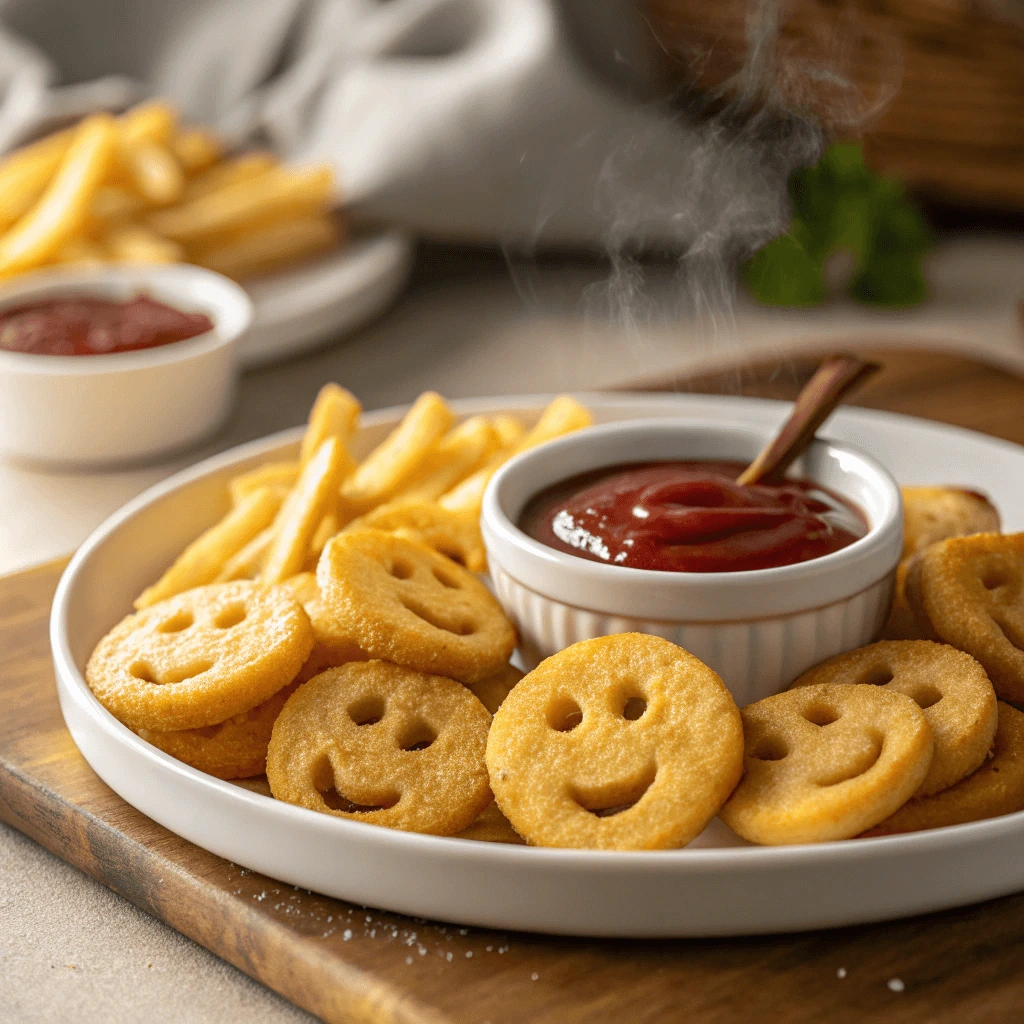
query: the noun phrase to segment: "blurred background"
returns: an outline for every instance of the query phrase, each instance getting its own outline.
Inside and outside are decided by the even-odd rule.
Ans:
[[[9,231],[27,208],[9,177],[20,156],[95,111],[111,111],[142,140],[100,186],[72,236],[48,252],[41,266],[101,267],[111,260],[197,262],[239,279],[256,302],[256,324],[241,345],[241,398],[227,427],[200,451],[125,471],[68,475],[0,463],[0,489],[19,498],[2,511],[12,526],[0,543],[0,569],[70,550],[101,517],[146,485],[197,457],[299,422],[322,382],[335,378],[371,408],[408,401],[428,385],[451,397],[544,390],[686,385],[696,376],[772,359],[786,375],[797,358],[840,346],[916,348],[960,353],[1024,374],[1019,302],[1024,295],[1024,3],[1012,0],[459,0],[8,0],[0,5],[0,148],[12,154],[0,168],[0,227]],[[68,486],[74,488],[76,514],[63,513]]]

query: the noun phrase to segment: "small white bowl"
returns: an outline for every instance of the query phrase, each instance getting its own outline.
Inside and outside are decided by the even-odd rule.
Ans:
[[[144,290],[157,300],[186,311],[206,313],[214,323],[213,330],[189,339],[144,350],[91,356],[52,356],[0,351],[0,454],[39,465],[96,467],[135,462],[188,447],[215,431],[231,410],[237,382],[236,343],[251,323],[252,307],[246,292],[232,281],[214,272],[188,265],[115,265],[89,269],[48,271],[20,278],[0,289],[0,311],[24,303],[75,294],[123,301]]]
[[[845,444],[818,439],[795,465],[793,474],[810,478],[856,503],[868,516],[869,532],[847,547],[826,556],[779,568],[723,573],[688,573],[642,570],[596,562],[558,551],[527,536],[516,524],[528,500],[548,486],[587,471],[621,464],[669,460],[752,460],[771,434],[765,430],[711,423],[695,425],[669,420],[646,420],[610,424],[575,433],[515,457],[496,474],[484,496],[482,526],[491,575],[500,601],[519,629],[523,653],[531,665],[582,639],[630,631],[659,634],[691,652],[718,672],[741,706],[781,690],[806,668],[834,655],[872,641],[887,615],[902,544],[902,507],[899,485],[878,462]]]

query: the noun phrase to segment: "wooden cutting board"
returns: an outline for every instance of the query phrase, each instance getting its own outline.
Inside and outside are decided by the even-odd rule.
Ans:
[[[182,840],[125,804],[92,773],[65,730],[56,699],[47,632],[50,603],[63,563],[52,563],[0,580],[0,817],[120,894],[325,1021],[365,1024],[456,1024],[713,1021],[858,1022],[976,1022],[1018,1019],[1024,992],[1019,966],[1024,950],[1024,895],[898,923],[800,935],[737,940],[629,942],[571,940],[443,926],[343,904],[245,871]],[[1024,442],[1024,384],[1002,373],[948,356],[884,354],[890,369],[861,393],[863,403],[945,419]],[[702,390],[733,390],[740,380],[748,393],[792,394],[810,367],[796,361],[782,373],[754,371],[699,383]]]

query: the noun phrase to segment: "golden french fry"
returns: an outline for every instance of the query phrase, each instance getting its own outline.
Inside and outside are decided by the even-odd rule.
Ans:
[[[328,383],[321,388],[310,412],[307,428],[300,447],[300,466],[305,466],[312,458],[324,440],[330,437],[337,437],[344,447],[355,428],[362,409],[361,403],[352,393],[335,383]]]
[[[255,490],[264,487],[291,490],[298,478],[300,466],[294,462],[274,462],[261,465],[254,469],[233,477],[229,482],[229,490],[233,503],[237,505],[240,501]]]
[[[526,434],[526,427],[518,418],[508,415],[497,415],[492,420],[492,425],[498,436],[502,448],[510,448],[517,444]]]
[[[106,250],[94,240],[83,237],[69,239],[55,254],[55,262],[62,265],[96,266],[110,261]]]
[[[253,220],[323,208],[329,205],[333,186],[333,172],[328,166],[322,166],[299,171],[275,168],[254,178],[237,181],[179,206],[154,212],[150,216],[150,226],[160,234],[182,241],[192,241],[221,232],[236,229]]]
[[[183,203],[189,203],[233,184],[259,177],[277,166],[277,162],[271,154],[257,151],[226,160],[213,166],[187,183],[183,197]]]
[[[247,230],[224,242],[196,247],[192,253],[192,262],[235,279],[239,279],[269,273],[325,252],[335,247],[341,239],[338,224],[334,218],[323,215],[295,219],[287,218]]]
[[[398,426],[351,474],[342,487],[342,497],[357,505],[366,507],[386,500],[398,492],[416,471],[427,451],[452,425],[455,417],[441,396],[433,392],[423,392],[416,401]]]
[[[5,230],[28,212],[41,196],[60,165],[73,139],[74,130],[67,130],[49,136],[15,151],[0,162],[0,230]]]
[[[474,416],[454,428],[441,438],[426,456],[414,477],[403,487],[399,497],[411,501],[434,501],[453,487],[491,457],[501,447],[496,430],[484,416]]]
[[[202,172],[214,165],[222,156],[222,146],[218,138],[210,131],[200,128],[195,128],[176,132],[168,143],[172,152],[185,172],[190,175]]]
[[[560,436],[591,425],[594,421],[588,409],[569,396],[559,396],[545,409],[537,423],[517,444],[493,457],[489,463],[468,477],[439,499],[439,504],[448,510],[479,514],[486,486],[498,468],[511,457]]]
[[[134,218],[146,208],[144,200],[138,195],[114,185],[105,185],[97,189],[90,205],[90,213],[93,218],[105,222],[126,220]]]
[[[514,450],[516,454],[568,433],[593,425],[593,417],[589,410],[570,396],[562,395],[554,399],[544,411],[535,426],[519,441]]]
[[[79,127],[54,177],[38,201],[0,240],[0,276],[9,276],[38,266],[50,258],[77,232],[87,216],[90,202],[110,166],[116,142],[115,121],[107,115],[97,114],[85,119]]]
[[[183,551],[172,565],[156,583],[146,589],[135,601],[135,608],[141,610],[184,591],[213,582],[221,571],[227,561],[272,522],[279,509],[280,499],[267,488],[251,493],[244,502],[234,508],[218,523],[206,531]]]
[[[261,580],[268,583],[278,583],[302,570],[315,532],[325,516],[335,511],[339,487],[346,457],[343,445],[336,437],[329,437],[321,445],[314,456],[303,469],[293,491],[283,506],[274,524],[275,534],[260,575]]]
[[[140,142],[129,145],[121,145],[120,160],[136,190],[152,205],[166,206],[180,199],[184,191],[185,183],[184,172],[174,156],[167,147],[153,142]]]
[[[133,263],[162,263],[181,262],[184,258],[184,250],[179,244],[168,239],[163,238],[142,225],[127,223],[113,226],[105,233],[104,242],[111,257],[117,261]]]
[[[323,517],[313,536],[307,557],[306,566],[313,571],[325,545],[340,529],[340,524],[338,518],[335,514],[329,513]]]
[[[274,538],[274,524],[271,523],[247,544],[228,560],[213,582],[229,582],[240,579],[254,579],[259,575]],[[287,497],[279,493],[279,497]]]
[[[148,101],[128,110],[120,117],[118,126],[120,138],[123,144],[131,146],[143,143],[153,143],[165,146],[171,139],[177,123],[177,113],[170,105],[162,101]]]

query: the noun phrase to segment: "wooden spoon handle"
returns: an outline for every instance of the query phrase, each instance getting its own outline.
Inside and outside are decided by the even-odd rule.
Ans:
[[[826,359],[800,392],[789,417],[775,436],[736,480],[740,485],[749,485],[764,480],[781,477],[789,466],[808,448],[817,430],[845,396],[849,392],[881,368],[880,364],[866,361],[852,355],[842,354]]]

